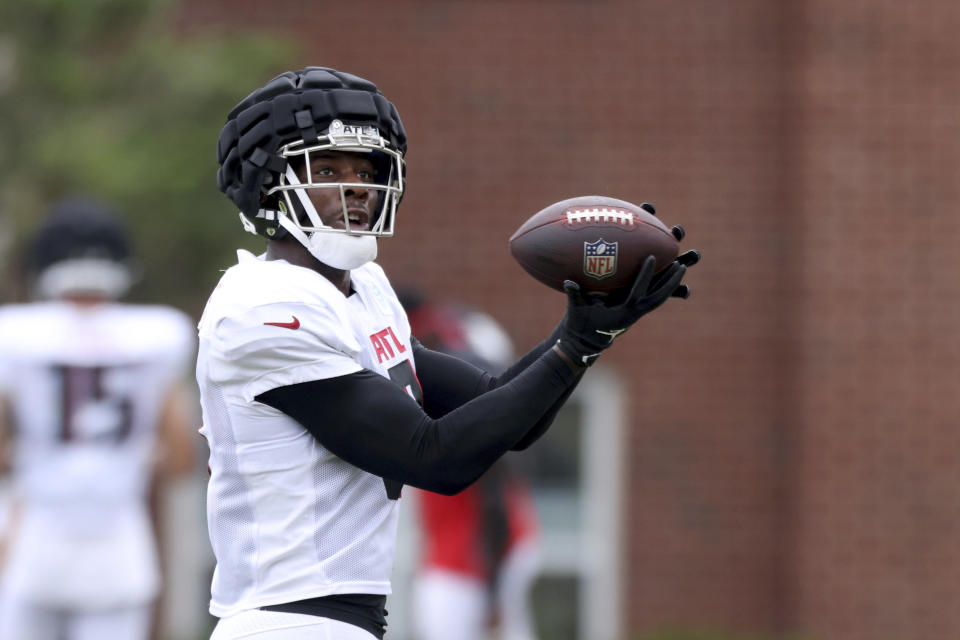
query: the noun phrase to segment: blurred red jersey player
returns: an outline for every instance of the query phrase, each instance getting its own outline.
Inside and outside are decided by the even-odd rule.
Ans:
[[[497,629],[502,640],[532,640],[535,636],[529,593],[539,567],[539,535],[538,520],[528,483],[504,457],[470,487],[459,494],[448,496],[426,491],[418,493],[422,547],[414,594],[414,624],[420,640],[438,640],[454,637],[465,640],[481,640]],[[426,347],[457,356],[495,374],[511,363],[514,357],[510,339],[500,325],[487,314],[451,305],[427,302],[413,292],[401,294],[413,331]]]

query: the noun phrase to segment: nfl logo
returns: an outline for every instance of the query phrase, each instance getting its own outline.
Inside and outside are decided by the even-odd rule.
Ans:
[[[597,279],[602,279],[616,273],[617,264],[618,242],[605,242],[602,238],[592,243],[584,243],[584,274]]]

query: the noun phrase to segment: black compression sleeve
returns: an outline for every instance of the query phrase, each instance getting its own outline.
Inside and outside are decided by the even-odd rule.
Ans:
[[[469,362],[445,353],[427,349],[414,339],[412,343],[417,376],[423,392],[423,409],[431,418],[439,418],[476,397],[496,387],[495,379],[488,373]]]
[[[577,377],[575,381],[541,418],[519,441],[514,444],[511,450],[518,451],[526,449],[543,435],[551,425],[557,414],[574,390],[582,377],[582,371]]]
[[[536,346],[498,376],[493,376],[473,364],[455,356],[428,349],[415,338],[411,338],[418,379],[424,387],[425,409],[431,417],[438,417],[470,400],[480,394],[508,383],[558,342],[562,326],[560,324],[548,338]]]
[[[432,418],[401,388],[386,378],[369,371],[277,388],[258,395],[256,399],[289,415],[306,427],[324,447],[351,464],[379,476],[435,492],[453,494],[467,487],[497,459],[525,436],[577,380],[577,376],[554,350],[543,354],[506,384],[481,395],[438,418]]]
[[[498,383],[502,384],[508,382],[559,341],[563,326],[561,322],[549,337],[529,351],[515,363],[497,377]]]
[[[423,390],[425,411],[432,417],[437,418],[462,405],[479,395],[508,383],[556,343],[560,330],[559,326],[551,336],[534,348],[499,376],[494,377],[471,364],[453,356],[427,349],[413,339],[413,351],[416,363],[417,374]],[[513,446],[511,450],[521,450],[528,447],[546,432],[558,412],[575,388],[582,374],[582,370],[576,380],[520,441]]]

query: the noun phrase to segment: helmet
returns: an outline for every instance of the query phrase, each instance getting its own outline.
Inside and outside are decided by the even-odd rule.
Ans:
[[[323,67],[311,67],[279,75],[241,101],[229,114],[218,141],[218,186],[238,207],[245,230],[274,239],[290,233],[318,259],[337,268],[350,269],[376,257],[376,237],[392,237],[396,210],[404,191],[406,134],[396,109],[371,82],[357,76]],[[373,184],[314,183],[308,170],[304,183],[290,166],[291,159],[300,159],[309,167],[311,153],[330,150],[369,154],[377,175]],[[345,189],[361,186],[378,194],[377,208],[368,230],[352,231],[347,218]],[[338,189],[343,207],[344,229],[333,229],[322,222],[304,190],[317,188]]]
[[[55,204],[50,210],[46,219],[28,245],[28,268],[33,276],[38,297],[57,298],[72,295],[89,295],[114,299],[122,296],[133,282],[133,272],[130,265],[130,247],[126,230],[115,213],[99,202],[82,198],[70,198]]]

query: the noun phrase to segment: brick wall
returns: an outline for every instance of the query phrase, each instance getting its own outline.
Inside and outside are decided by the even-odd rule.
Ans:
[[[796,617],[803,624],[833,638],[954,638],[960,631],[960,473],[957,420],[960,398],[954,389],[960,358],[955,330],[960,317],[956,288],[960,240],[958,161],[960,47],[952,36],[960,23],[960,5],[950,2],[883,2],[807,3],[802,23],[803,69],[796,77],[795,98],[803,105],[794,192],[799,207],[802,280],[796,293],[803,304],[798,395]]]
[[[804,631],[811,639],[950,638],[960,626],[960,466],[957,462],[959,395],[951,389],[960,356],[954,271],[959,267],[958,72],[960,6],[952,2],[703,0],[464,2],[398,0],[380,7],[335,8],[321,3],[194,0],[184,26],[264,26],[299,42],[301,63],[334,66],[373,79],[398,106],[410,135],[409,184],[395,239],[382,243],[382,261],[396,283],[417,283],[426,293],[488,308],[526,348],[548,333],[562,312],[563,299],[526,276],[508,255],[506,240],[523,219],[554,200],[591,193],[657,203],[664,221],[688,228],[687,246],[700,248],[706,258],[689,276],[695,294],[648,317],[605,359],[627,379],[631,397],[627,575],[628,628],[633,634],[673,625],[747,632]]]

